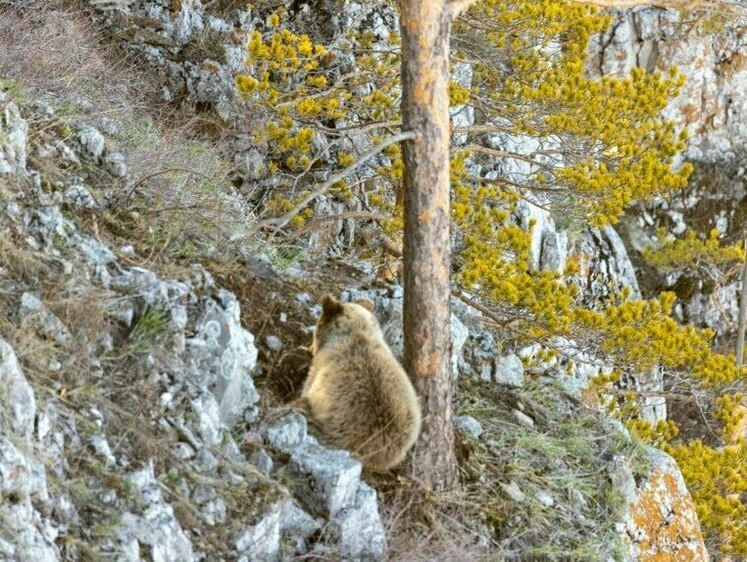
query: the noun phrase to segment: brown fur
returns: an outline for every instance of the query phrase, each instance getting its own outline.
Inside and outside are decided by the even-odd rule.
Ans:
[[[420,407],[413,387],[407,375],[385,342],[378,321],[372,313],[373,304],[369,301],[344,304],[329,296],[323,300],[323,312],[316,329],[312,346],[313,359],[300,399],[312,423],[321,431],[323,440],[330,445],[347,449],[370,470],[379,471],[388,470],[401,462],[418,437],[421,421]]]

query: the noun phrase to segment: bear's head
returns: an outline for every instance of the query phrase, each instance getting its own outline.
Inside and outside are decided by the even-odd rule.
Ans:
[[[367,299],[363,299],[348,303],[343,303],[330,295],[326,295],[322,301],[322,313],[316,326],[312,348],[312,353],[316,353],[319,348],[337,335],[360,333],[367,335],[381,336],[381,329],[378,321],[372,312],[374,307],[373,302]]]

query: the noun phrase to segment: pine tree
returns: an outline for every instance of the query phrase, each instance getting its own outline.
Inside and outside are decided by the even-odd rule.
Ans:
[[[744,438],[732,435],[740,420],[738,384],[743,375],[732,357],[711,351],[712,332],[678,324],[671,315],[676,296],[666,292],[656,299],[632,301],[615,294],[591,310],[583,307],[571,279],[575,263],[561,273],[530,268],[530,233],[518,226],[514,218],[517,202],[526,197],[579,223],[595,226],[614,225],[631,201],[665,195],[684,187],[691,170],[688,164],[675,170],[672,160],[687,142],[660,113],[684,81],[674,68],[665,74],[634,69],[627,78],[589,79],[585,73],[589,39],[609,26],[610,19],[590,6],[548,0],[481,0],[453,23],[452,63],[471,70],[471,83],[452,81],[449,88],[451,106],[469,107],[477,117],[474,126],[452,129],[451,184],[452,230],[459,244],[453,256],[455,285],[482,299],[505,338],[549,347],[562,340],[621,371],[642,372],[655,368],[690,389],[707,389],[714,397],[714,416],[724,427],[722,443],[679,442],[670,423],[654,429],[633,418],[629,426],[672,452],[683,467],[707,532],[723,553],[745,554],[747,543],[740,522],[746,520],[737,497],[747,490]],[[322,196],[357,203],[359,211],[376,214],[379,228],[395,243],[402,235],[404,161],[398,144],[383,147],[374,165],[370,160],[352,170],[363,145],[372,146],[400,130],[400,37],[394,32],[382,38],[369,31],[354,32],[325,46],[294,30],[285,11],[268,14],[266,29],[256,31],[248,48],[251,73],[237,80],[255,119],[255,140],[266,148],[275,190],[263,212],[282,216]],[[285,233],[322,224],[308,209],[286,221]],[[330,173],[349,165],[352,172],[322,191],[317,188]],[[375,257],[377,248],[362,248],[359,253]],[[709,476],[697,470],[699,463],[709,467]],[[598,381],[612,386],[615,376]],[[481,171],[502,164],[492,174]],[[684,248],[671,246],[673,257]],[[619,414],[629,411],[614,403]]]

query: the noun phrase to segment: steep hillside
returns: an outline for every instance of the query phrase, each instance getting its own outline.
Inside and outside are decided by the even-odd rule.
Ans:
[[[592,380],[610,374],[614,365],[548,353],[546,347],[521,343],[497,322],[479,298],[454,297],[452,323],[458,455],[463,487],[448,494],[434,492],[399,469],[383,476],[365,473],[349,453],[320,446],[303,416],[285,407],[298,393],[310,361],[308,349],[323,295],[371,299],[391,349],[402,355],[402,298],[396,235],[378,226],[378,210],[345,192],[322,194],[292,232],[278,226],[274,194],[309,187],[271,166],[277,155],[254,135],[268,116],[237,93],[236,76],[246,72],[246,47],[256,30],[265,30],[273,3],[171,1],[0,2],[0,244],[0,558],[14,561],[93,560],[708,560],[695,505],[673,458],[639,441],[599,402]],[[563,272],[569,262],[580,264],[572,281],[589,308],[611,296],[639,298],[662,288],[638,253],[648,209],[641,206],[623,228],[587,228],[527,200],[519,202],[515,222],[531,232],[530,268]],[[344,52],[347,31],[364,32],[372,50],[382,46],[396,27],[396,12],[386,3],[294,5],[289,18]],[[621,72],[633,43],[680,49],[660,10],[623,13],[597,54],[602,73]],[[330,118],[322,126],[354,132],[316,137],[310,144],[318,163],[343,165],[342,150],[358,154],[371,144],[371,133]],[[733,153],[742,132],[736,107],[721,128],[711,117],[687,157],[715,159],[726,137]],[[654,423],[666,417],[665,382],[650,373],[634,373],[638,379],[618,391],[640,390],[640,416]],[[737,73],[743,27],[724,31],[713,59]],[[745,84],[719,71],[718,100],[735,99]],[[706,324],[715,310],[699,292],[704,313],[679,315]],[[382,160],[356,170],[356,183],[370,181]],[[330,176],[321,165],[310,175],[319,183]],[[473,125],[475,117],[465,110],[453,118]],[[623,30],[638,32],[642,41],[632,40]]]

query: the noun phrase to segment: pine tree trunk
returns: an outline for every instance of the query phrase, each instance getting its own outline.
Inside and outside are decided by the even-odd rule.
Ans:
[[[450,213],[449,180],[450,129],[448,107],[449,62],[448,57],[450,23],[448,4],[445,0],[401,0],[402,64],[402,100],[403,130],[415,132],[415,139],[404,142],[403,151],[405,168],[404,211],[404,304],[405,368],[415,384],[421,398],[424,418],[421,436],[413,451],[412,468],[415,476],[437,490],[449,489],[457,483],[457,469],[453,444],[451,349],[450,332]]]
[[[737,339],[736,348],[736,362],[739,367],[744,365],[745,324],[745,319],[747,315],[747,257],[745,257],[742,270],[741,279],[741,286],[738,319]],[[745,251],[747,251],[747,234],[745,234],[744,245]]]

